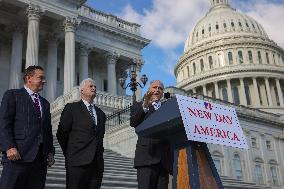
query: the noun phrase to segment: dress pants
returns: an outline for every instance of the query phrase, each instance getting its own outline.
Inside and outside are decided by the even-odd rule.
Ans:
[[[66,183],[67,189],[100,189],[102,181],[103,173],[104,170],[98,167],[97,164],[96,158],[91,162],[93,163],[85,165],[79,166],[67,166]],[[103,164],[105,162],[99,162]]]
[[[168,189],[169,178],[169,174],[167,170],[166,169],[162,167],[161,163],[149,166],[137,167],[137,173],[138,185],[138,189]]]
[[[44,160],[41,147],[34,161],[29,163],[8,161],[3,163],[3,169],[0,182],[0,189],[44,189],[46,178],[47,169],[47,165],[46,160]]]

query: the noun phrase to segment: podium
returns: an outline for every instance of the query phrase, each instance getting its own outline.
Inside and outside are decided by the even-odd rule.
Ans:
[[[168,100],[157,110],[139,125],[135,129],[136,133],[140,136],[168,140],[172,146],[174,150],[173,175],[173,189],[224,189],[223,185],[216,169],[214,163],[207,146],[206,143],[192,141],[188,141],[176,98],[172,98]]]

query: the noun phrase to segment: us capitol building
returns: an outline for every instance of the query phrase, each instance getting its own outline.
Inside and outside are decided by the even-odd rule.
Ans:
[[[0,99],[7,89],[22,87],[22,70],[30,65],[40,65],[45,68],[46,72],[47,83],[42,93],[51,103],[53,131],[56,132],[61,112],[66,103],[80,100],[80,93],[78,87],[81,80],[88,77],[94,78],[97,85],[97,96],[94,102],[105,111],[108,116],[107,130],[105,137],[105,148],[118,153],[124,156],[133,158],[137,137],[133,128],[129,127],[129,106],[132,102],[131,96],[126,95],[126,91],[119,86],[119,78],[125,78],[130,62],[135,62],[138,66],[136,72],[138,80],[144,62],[140,51],[151,42],[140,35],[140,25],[123,20],[113,15],[104,13],[87,6],[84,0],[0,0]],[[284,84],[284,50],[270,39],[261,25],[251,18],[231,8],[227,0],[211,0],[211,7],[205,17],[199,21],[190,34],[185,44],[184,52],[175,68],[175,74],[177,78],[177,86],[165,88],[168,92],[194,95],[205,100],[230,106],[236,108],[238,116],[249,146],[249,150],[245,150],[214,145],[208,145],[216,166],[226,189],[245,189],[249,188],[268,189],[284,189],[284,106],[283,102]],[[141,98],[141,92],[139,89],[136,93],[137,99]]]

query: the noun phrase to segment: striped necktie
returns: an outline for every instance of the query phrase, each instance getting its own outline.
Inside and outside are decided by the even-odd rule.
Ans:
[[[37,93],[32,94],[34,97],[34,102],[36,109],[39,114],[40,115],[41,115],[41,111],[40,107],[39,96]]]
[[[98,125],[96,123],[96,119],[94,115],[93,109],[93,105],[89,105],[88,108],[90,114],[92,118],[95,125]]]

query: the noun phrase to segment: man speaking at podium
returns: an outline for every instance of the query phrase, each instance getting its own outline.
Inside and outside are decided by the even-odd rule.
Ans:
[[[172,172],[172,155],[173,155],[168,142],[158,139],[149,138],[138,136],[138,139],[136,147],[134,163],[134,167],[137,169],[138,189],[167,189],[169,180],[169,173]],[[137,126],[149,117],[153,113],[163,105],[160,100],[163,94],[164,86],[162,82],[158,80],[153,80],[150,84],[149,90],[147,92],[144,96],[143,101],[141,102],[134,103],[131,109],[130,126],[135,127]]]

